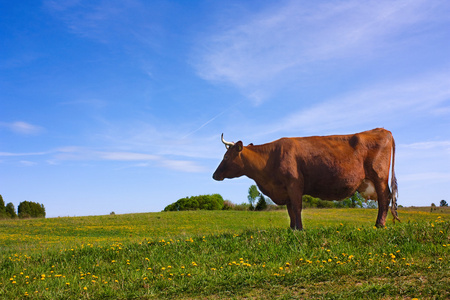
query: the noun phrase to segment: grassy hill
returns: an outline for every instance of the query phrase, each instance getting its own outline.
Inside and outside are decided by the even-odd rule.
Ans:
[[[402,224],[389,222],[384,230],[374,228],[377,211],[368,209],[304,209],[303,217],[306,230],[299,232],[290,231],[287,211],[250,212],[240,211],[204,211],[149,213],[106,216],[0,221],[0,299],[84,299],[211,298],[283,298],[288,299],[321,298],[365,298],[369,299],[392,298],[448,298],[450,282],[450,209],[440,209],[431,213],[429,208],[405,208],[398,210]]]

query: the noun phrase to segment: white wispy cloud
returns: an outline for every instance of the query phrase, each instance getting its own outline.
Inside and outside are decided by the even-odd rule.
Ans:
[[[161,161],[161,164],[165,167],[178,171],[186,172],[191,173],[196,173],[208,171],[208,169],[204,167],[199,165],[196,163],[192,161],[182,160],[169,160],[165,159]]]
[[[179,171],[191,173],[192,172],[204,172],[206,169],[195,161],[180,159],[169,159],[165,156],[139,152],[109,151],[100,151],[82,147],[65,147],[57,149],[48,162],[51,164],[58,164],[67,161],[112,161],[128,163],[133,163],[127,167],[161,167]]]
[[[448,8],[445,3],[419,0],[406,0],[404,1],[336,1],[325,3],[320,2],[292,1],[278,2],[263,11],[243,16],[232,26],[203,38],[193,60],[199,75],[206,80],[230,83],[238,88],[256,103],[260,103],[273,90],[290,83],[308,70],[314,69],[312,64],[325,62],[333,59],[348,58],[361,61],[374,57],[398,44],[405,43],[411,36],[404,32],[409,29],[420,35],[420,29],[425,30],[429,24],[449,18],[441,7]]]
[[[439,148],[444,149],[446,149],[450,151],[450,141],[428,141],[426,142],[420,142],[409,144],[405,144],[401,146],[405,148],[416,149],[426,150]]]
[[[407,174],[401,177],[402,181],[405,182],[414,182],[421,181],[423,182],[424,180],[436,182],[450,182],[450,173],[448,172],[425,172],[421,173],[413,173]]]
[[[36,156],[47,155],[52,152],[28,152],[22,153],[4,152],[0,152],[0,156],[10,157],[29,156]]]
[[[106,107],[107,103],[106,101],[98,99],[79,99],[77,100],[60,102],[59,104],[65,106],[85,106],[90,108],[94,108],[98,109]]]
[[[3,127],[8,129],[16,133],[26,135],[35,135],[40,133],[44,131],[44,129],[40,126],[21,121],[17,121],[9,123],[0,122],[0,127]]]
[[[450,72],[442,72],[435,74],[430,74],[403,82],[380,84],[353,92],[343,96],[327,100],[308,109],[297,111],[270,125],[267,129],[262,131],[266,133],[297,131],[304,132],[323,132],[345,128],[375,126],[382,126],[388,121],[393,122],[400,116],[405,120],[413,120],[415,116],[432,115],[436,109],[450,101]]]
[[[144,1],[134,0],[130,1],[81,1],[77,0],[59,1],[48,0],[44,2],[44,8],[54,17],[62,21],[72,33],[82,37],[92,39],[98,42],[107,44],[111,43],[123,47],[125,46],[129,52],[131,44],[137,43],[146,48],[158,48],[159,43],[159,39],[163,37],[160,26],[155,21],[159,19],[158,15],[164,12],[164,7],[157,4]]]

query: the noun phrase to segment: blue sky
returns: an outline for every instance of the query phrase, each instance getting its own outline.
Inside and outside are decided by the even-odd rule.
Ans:
[[[397,144],[396,171],[399,187],[399,204],[406,206],[422,206],[445,199],[449,202],[450,164],[450,2],[425,0],[379,1],[110,1],[0,1],[0,193],[6,201],[16,205],[25,200],[44,203],[48,217],[160,211],[167,205],[185,196],[216,193],[236,203],[245,202],[248,188],[253,182],[246,177],[216,183],[211,177],[226,150],[219,138],[223,131],[226,140],[260,144],[283,137],[353,133],[379,127],[392,131]]]

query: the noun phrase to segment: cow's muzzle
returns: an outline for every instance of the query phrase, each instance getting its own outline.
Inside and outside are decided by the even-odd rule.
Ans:
[[[212,177],[213,177],[214,180],[218,181],[222,181],[224,180],[223,176],[220,176],[216,173],[218,172],[215,172]]]

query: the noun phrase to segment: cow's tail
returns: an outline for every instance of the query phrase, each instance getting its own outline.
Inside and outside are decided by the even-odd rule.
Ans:
[[[401,221],[398,216],[397,211],[397,207],[398,189],[397,180],[395,176],[394,165],[395,167],[395,142],[393,138],[392,139],[392,159],[391,180],[391,194],[390,192],[391,207],[390,209],[393,216],[393,221],[395,225],[395,220]]]

